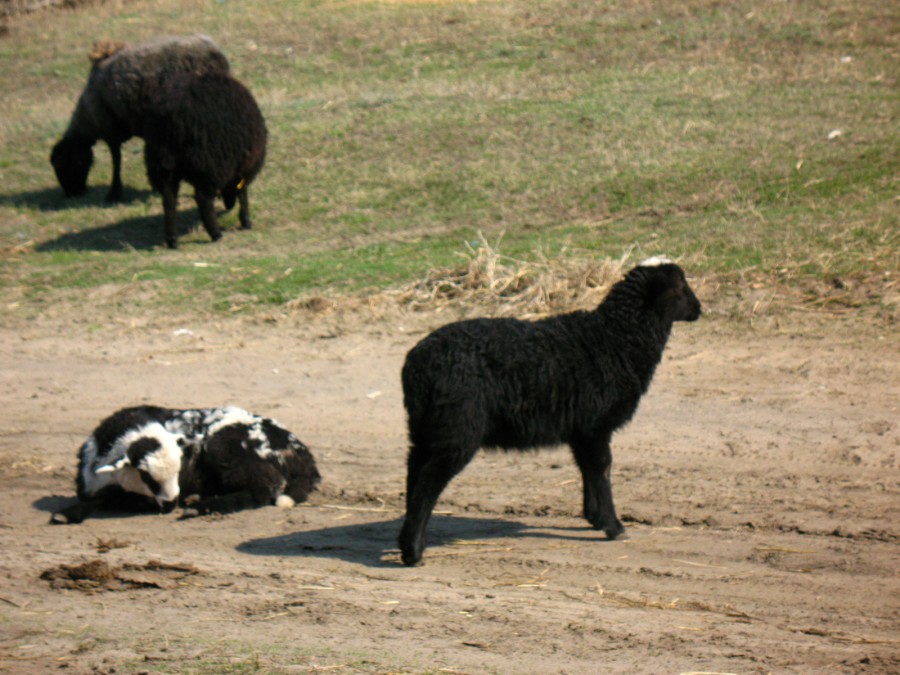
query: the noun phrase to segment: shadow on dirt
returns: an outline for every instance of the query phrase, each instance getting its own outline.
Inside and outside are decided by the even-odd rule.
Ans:
[[[162,217],[158,215],[133,218],[95,228],[65,233],[54,239],[42,243],[35,247],[39,252],[66,251],[110,251],[149,250],[162,245],[164,241]]]
[[[122,200],[118,202],[108,202],[104,199],[109,186],[95,186],[82,196],[70,198],[65,197],[61,189],[57,186],[9,194],[0,194],[0,205],[14,207],[24,207],[46,212],[54,212],[88,207],[110,209],[123,205],[146,201],[152,197],[152,190],[124,187]]]
[[[336,558],[373,567],[393,567],[399,564],[399,553],[396,548],[396,539],[402,524],[402,518],[392,520],[325,528],[246,541],[236,547],[238,551],[254,555],[269,556],[302,556]],[[492,540],[519,536],[582,541],[589,539],[599,542],[607,541],[601,534],[588,527],[561,527],[533,528],[523,523],[492,518],[472,518],[434,515],[428,526],[428,549],[425,556],[436,547],[450,545],[458,541],[467,543],[476,540]],[[569,530],[574,534],[564,534]]]
[[[163,217],[161,213],[155,215],[134,217],[100,227],[65,233],[54,239],[39,244],[34,249],[41,252],[62,251],[96,251],[101,252],[139,250],[150,250],[164,247],[164,226]],[[182,237],[202,228],[197,210],[192,209],[177,213],[178,236]],[[190,244],[204,245],[216,243],[205,238]]]
[[[121,509],[107,509],[100,507],[90,511],[89,519],[94,520],[119,519],[151,515],[168,515],[159,510],[153,502],[136,494],[133,500],[126,500],[122,502],[128,505]],[[52,515],[62,511],[78,503],[77,497],[56,495],[40,497],[31,504],[34,508]]]
[[[53,495],[41,497],[32,503],[33,507],[41,511],[52,513],[56,512],[67,506],[71,505],[77,502],[77,498],[69,496]]]

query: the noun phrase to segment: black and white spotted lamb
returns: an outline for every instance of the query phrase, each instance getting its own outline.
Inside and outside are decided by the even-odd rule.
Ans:
[[[210,37],[203,35],[160,38],[132,46],[119,42],[97,42],[89,56],[92,65],[87,83],[77,103],[64,136],[52,149],[51,160],[58,180],[66,196],[77,196],[86,193],[88,176],[93,160],[93,147],[98,140],[104,141],[109,148],[113,165],[111,186],[106,197],[108,201],[121,201],[123,190],[121,175],[121,145],[134,136],[144,138],[144,123],[148,104],[156,99],[163,84],[174,75],[180,73],[206,74],[211,73],[229,74],[229,61]]]
[[[320,480],[314,459],[307,447],[293,434],[272,419],[259,416],[237,407],[180,410],[149,406],[121,409],[103,421],[79,449],[76,483],[78,502],[54,514],[51,522],[63,524],[81,522],[97,508],[130,511],[170,511],[179,503],[185,507],[183,515],[188,516],[217,512],[222,513],[272,504],[287,508],[306,500]]]
[[[420,341],[408,354],[401,373],[410,440],[405,518],[399,538],[402,560],[405,565],[419,564],[425,549],[425,529],[438,498],[451,479],[466,466],[479,449],[525,450],[565,443],[570,446],[583,477],[583,506],[585,519],[613,540],[625,531],[614,509],[610,480],[612,433],[631,420],[661,358],[674,321],[696,321],[702,310],[680,267],[668,260],[652,259],[629,271],[595,310],[574,312],[532,322],[506,318],[464,320],[441,327]]]
[[[216,241],[222,237],[213,201],[220,192],[227,209],[231,209],[237,199],[240,203],[239,218],[242,229],[251,229],[248,195],[249,186],[262,168],[266,156],[267,130],[261,111],[251,93],[241,83],[225,74],[199,75],[177,75],[169,79],[160,90],[158,98],[148,107],[145,129],[145,161],[149,183],[163,198],[166,243],[169,248],[177,248],[177,196],[181,182],[185,181],[194,186],[195,198],[203,225],[212,240]]]

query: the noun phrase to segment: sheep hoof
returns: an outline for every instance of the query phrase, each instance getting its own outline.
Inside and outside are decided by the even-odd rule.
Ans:
[[[422,563],[422,554],[412,551],[402,550],[401,553],[401,559],[404,565],[408,567],[411,567],[419,565]]]
[[[610,527],[604,528],[604,532],[609,540],[613,540],[620,538],[627,539],[627,535],[625,533],[625,529],[620,521],[616,520],[615,524]]]
[[[52,514],[50,521],[51,524],[70,524],[71,522],[67,515],[62,512],[58,512]]]
[[[201,514],[200,510],[197,508],[188,507],[183,509],[180,515],[180,520],[188,519],[200,516]]]

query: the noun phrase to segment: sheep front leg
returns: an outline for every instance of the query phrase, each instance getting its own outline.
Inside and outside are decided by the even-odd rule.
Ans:
[[[612,459],[610,445],[611,434],[605,434],[599,438],[578,440],[571,443],[572,451],[583,476],[583,500],[584,516],[595,529],[603,530],[609,539],[614,539],[624,533],[625,529],[616,514],[612,495],[610,478]]]
[[[112,182],[109,190],[105,198],[107,202],[117,202],[122,200],[123,194],[123,186],[121,176],[121,143],[115,142],[109,142],[108,145],[112,160]]]
[[[78,502],[62,509],[52,514],[50,522],[53,524],[77,524],[82,522],[93,512],[100,507],[100,500],[79,500]]]
[[[214,199],[215,193],[211,195],[197,190],[195,193],[195,199],[203,225],[213,242],[217,241],[222,238],[222,233],[219,227],[215,209]]]

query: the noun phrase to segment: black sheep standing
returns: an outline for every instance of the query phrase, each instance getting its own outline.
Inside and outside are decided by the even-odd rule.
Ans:
[[[675,321],[694,321],[700,316],[700,305],[678,265],[656,259],[632,269],[593,312],[580,311],[531,322],[512,319],[477,319],[448,324],[425,337],[408,354],[401,374],[411,443],[408,459],[406,517],[398,540],[404,565],[419,563],[425,547],[425,528],[440,494],[452,478],[465,467],[480,448],[529,449],[564,443],[569,444],[583,476],[584,517],[611,540],[625,531],[614,509],[610,481],[611,457],[610,442],[613,432],[630,420],[649,385]]]
[[[226,75],[211,74],[200,76],[183,75],[174,77],[166,83],[158,100],[151,106],[147,116],[145,158],[149,182],[162,195],[165,218],[165,237],[168,248],[177,248],[176,212],[178,191],[182,180],[194,186],[195,198],[203,225],[214,242],[222,237],[213,202],[220,192],[227,209],[232,208],[237,199],[240,203],[239,217],[242,230],[251,228],[248,200],[248,187],[263,166],[266,151],[267,131],[261,112],[251,93],[241,83]]]
[[[198,34],[178,37],[164,37],[130,47],[120,42],[100,41],[95,43],[89,58],[92,65],[87,85],[80,96],[65,134],[52,150],[51,161],[60,184],[68,198],[87,192],[87,180],[93,159],[93,147],[99,139],[108,145],[113,163],[112,180],[106,199],[111,202],[122,200],[123,188],[121,177],[121,145],[134,136],[142,137],[147,107],[157,99],[159,90],[168,79],[178,74],[230,73],[230,67],[227,59],[210,37]]]

